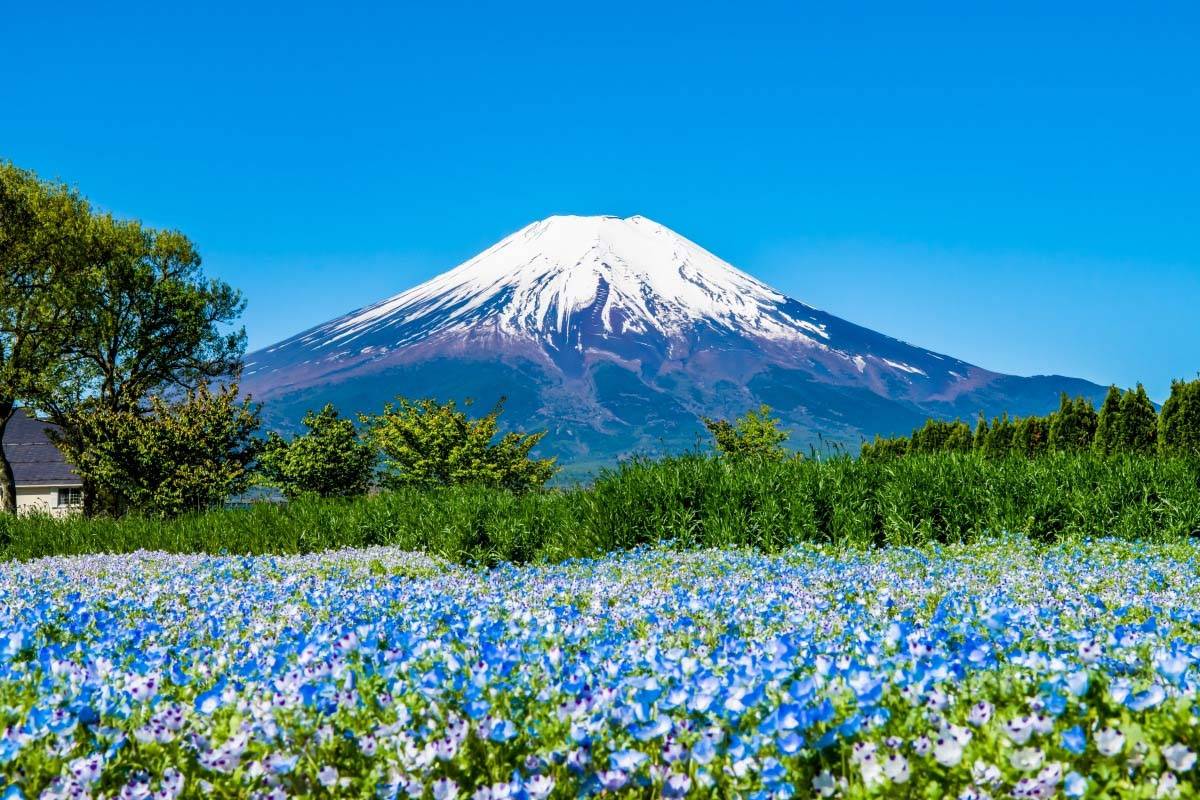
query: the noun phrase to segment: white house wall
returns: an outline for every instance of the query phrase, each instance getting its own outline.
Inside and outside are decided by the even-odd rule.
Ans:
[[[59,488],[55,487],[17,487],[17,508],[18,514],[27,513],[48,513],[54,516],[64,516],[70,512],[69,507],[59,507],[57,504]]]

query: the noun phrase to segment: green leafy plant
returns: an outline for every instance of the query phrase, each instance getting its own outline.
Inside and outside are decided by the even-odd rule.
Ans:
[[[274,431],[269,434],[258,459],[258,471],[266,483],[279,489],[290,499],[305,494],[313,494],[323,497],[350,497],[364,494],[369,490],[377,459],[377,453],[373,444],[360,436],[352,420],[339,417],[337,409],[330,403],[317,412],[308,412],[302,421],[308,431],[287,441]]]
[[[236,384],[214,391],[204,383],[175,402],[154,395],[146,412],[116,409],[98,403],[85,406],[71,416],[71,435],[57,435],[57,442],[88,484],[94,488],[98,509],[113,516],[133,512],[163,517],[208,509],[245,490],[251,481],[250,467],[259,446],[253,435],[259,426],[259,409],[247,399],[240,399]]]
[[[387,488],[480,485],[521,492],[542,487],[557,471],[554,458],[538,459],[531,452],[546,432],[525,433],[512,431],[500,434],[499,418],[503,410],[503,398],[484,416],[472,420],[452,401],[441,403],[433,399],[411,400],[402,397],[386,405],[381,414],[374,416],[361,415],[360,420],[382,455],[381,484]]]
[[[790,434],[779,429],[780,420],[771,416],[768,405],[762,405],[757,410],[753,409],[732,422],[721,419],[703,418],[703,423],[713,437],[719,454],[732,459],[751,459],[782,460],[786,452],[783,446]]]

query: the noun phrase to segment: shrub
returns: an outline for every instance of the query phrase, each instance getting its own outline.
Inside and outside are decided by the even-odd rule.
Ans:
[[[289,498],[311,493],[323,497],[349,497],[365,494],[369,488],[377,460],[377,453],[373,445],[359,436],[352,420],[341,418],[333,404],[327,404],[320,412],[307,412],[302,422],[308,431],[287,441],[273,431],[269,436],[259,458],[258,471],[268,484],[279,489]]]

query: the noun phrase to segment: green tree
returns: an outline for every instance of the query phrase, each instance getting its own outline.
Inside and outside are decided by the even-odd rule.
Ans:
[[[751,458],[773,460],[782,460],[786,453],[783,445],[790,433],[779,429],[780,420],[771,416],[769,407],[764,404],[756,410],[752,409],[732,423],[726,420],[717,420],[706,417],[702,418],[703,423],[713,437],[718,451],[723,456],[736,459]]]
[[[1121,450],[1128,453],[1143,455],[1153,454],[1156,449],[1158,429],[1158,415],[1153,403],[1148,396],[1143,385],[1139,383],[1134,390],[1125,392],[1121,399],[1119,439]]]
[[[983,451],[989,438],[990,432],[990,426],[986,417],[981,410],[978,416],[972,439],[973,450],[979,452]]]
[[[337,409],[330,403],[318,412],[309,411],[302,420],[308,431],[287,441],[274,431],[270,433],[259,457],[258,469],[269,484],[278,488],[290,499],[307,493],[325,497],[349,497],[365,494],[369,489],[377,458],[375,447],[360,436],[352,420],[339,417]]]
[[[247,489],[251,475],[249,468],[259,444],[252,436],[259,427],[259,408],[240,396],[236,384],[212,392],[204,383],[175,402],[153,395],[145,412],[135,409],[116,409],[98,402],[87,404],[73,412],[70,437],[58,436],[58,444],[95,492],[99,510],[115,515],[134,512],[167,517],[210,508]]]
[[[943,450],[947,452],[968,453],[973,450],[973,435],[970,426],[961,420],[955,420],[950,426],[949,432],[944,443]]]
[[[1099,412],[1092,448],[1098,454],[1104,456],[1110,456],[1122,451],[1122,446],[1121,436],[1123,425],[1121,414],[1121,393],[1115,385],[1110,385]]]
[[[1061,393],[1059,409],[1051,417],[1049,433],[1049,449],[1055,452],[1080,452],[1090,448],[1094,438],[1098,421],[1098,416],[1090,400],[1081,396],[1071,400],[1066,393]]]
[[[149,228],[136,221],[120,221],[106,214],[90,213],[84,252],[66,300],[72,333],[63,352],[68,369],[59,371],[53,384],[40,387],[30,402],[62,428],[61,440],[71,452],[82,452],[89,432],[76,426],[90,414],[102,410],[140,415],[150,412],[149,397],[189,391],[210,380],[234,380],[240,371],[245,339],[244,330],[232,327],[245,307],[241,295],[224,282],[204,277],[198,252],[182,233]],[[96,487],[84,476],[84,511],[91,514]]]
[[[511,432],[500,435],[498,420],[503,408],[504,398],[485,416],[472,420],[451,401],[444,403],[431,399],[413,401],[400,397],[395,404],[388,403],[378,416],[360,415],[360,421],[384,459],[380,483],[389,488],[416,486],[424,487],[475,484],[497,487],[519,492],[542,487],[557,471],[554,458],[535,459],[530,452],[544,436],[545,431],[533,433]]]
[[[1046,417],[1032,416],[1015,420],[1012,441],[1012,451],[1014,455],[1019,455],[1028,458],[1035,458],[1047,452],[1048,447],[1049,421]]]
[[[925,454],[942,452],[946,441],[950,434],[950,424],[942,420],[930,418],[926,420],[923,426],[913,431],[910,441],[909,452],[915,454]]]
[[[1015,431],[1015,425],[1006,412],[993,419],[981,452],[986,457],[996,459],[1005,458],[1012,454]]]
[[[909,437],[883,438],[876,434],[873,442],[863,442],[860,451],[860,459],[864,461],[885,461],[904,457],[908,453],[910,442]]]
[[[68,299],[72,282],[77,279],[91,214],[78,193],[62,185],[42,181],[33,173],[0,161],[0,441],[18,403],[61,381],[65,363],[65,348],[72,338]],[[15,476],[6,455],[0,447],[0,511],[16,512]]]
[[[1160,452],[1167,456],[1200,456],[1200,379],[1188,382],[1177,380],[1172,382],[1170,395],[1162,407],[1159,417],[1158,439]]]

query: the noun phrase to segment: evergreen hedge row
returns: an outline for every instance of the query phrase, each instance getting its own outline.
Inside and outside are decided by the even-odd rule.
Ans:
[[[1048,541],[1094,536],[1153,539],[1200,535],[1200,460],[1135,456],[1101,457],[1088,453],[990,459],[974,454],[943,453],[880,461],[840,458],[832,460],[735,461],[695,453],[655,462],[635,461],[603,474],[589,487],[519,493],[476,487],[397,490],[351,500],[300,499],[285,505],[262,504],[246,510],[222,510],[165,520],[136,517],[55,520],[47,517],[0,518],[0,556],[14,560],[51,555],[156,549],[176,552],[291,553],[385,544],[435,553],[460,562],[560,560],[649,544],[682,547],[752,547],[772,552],[805,540],[856,546],[961,542],[1013,532]]]

